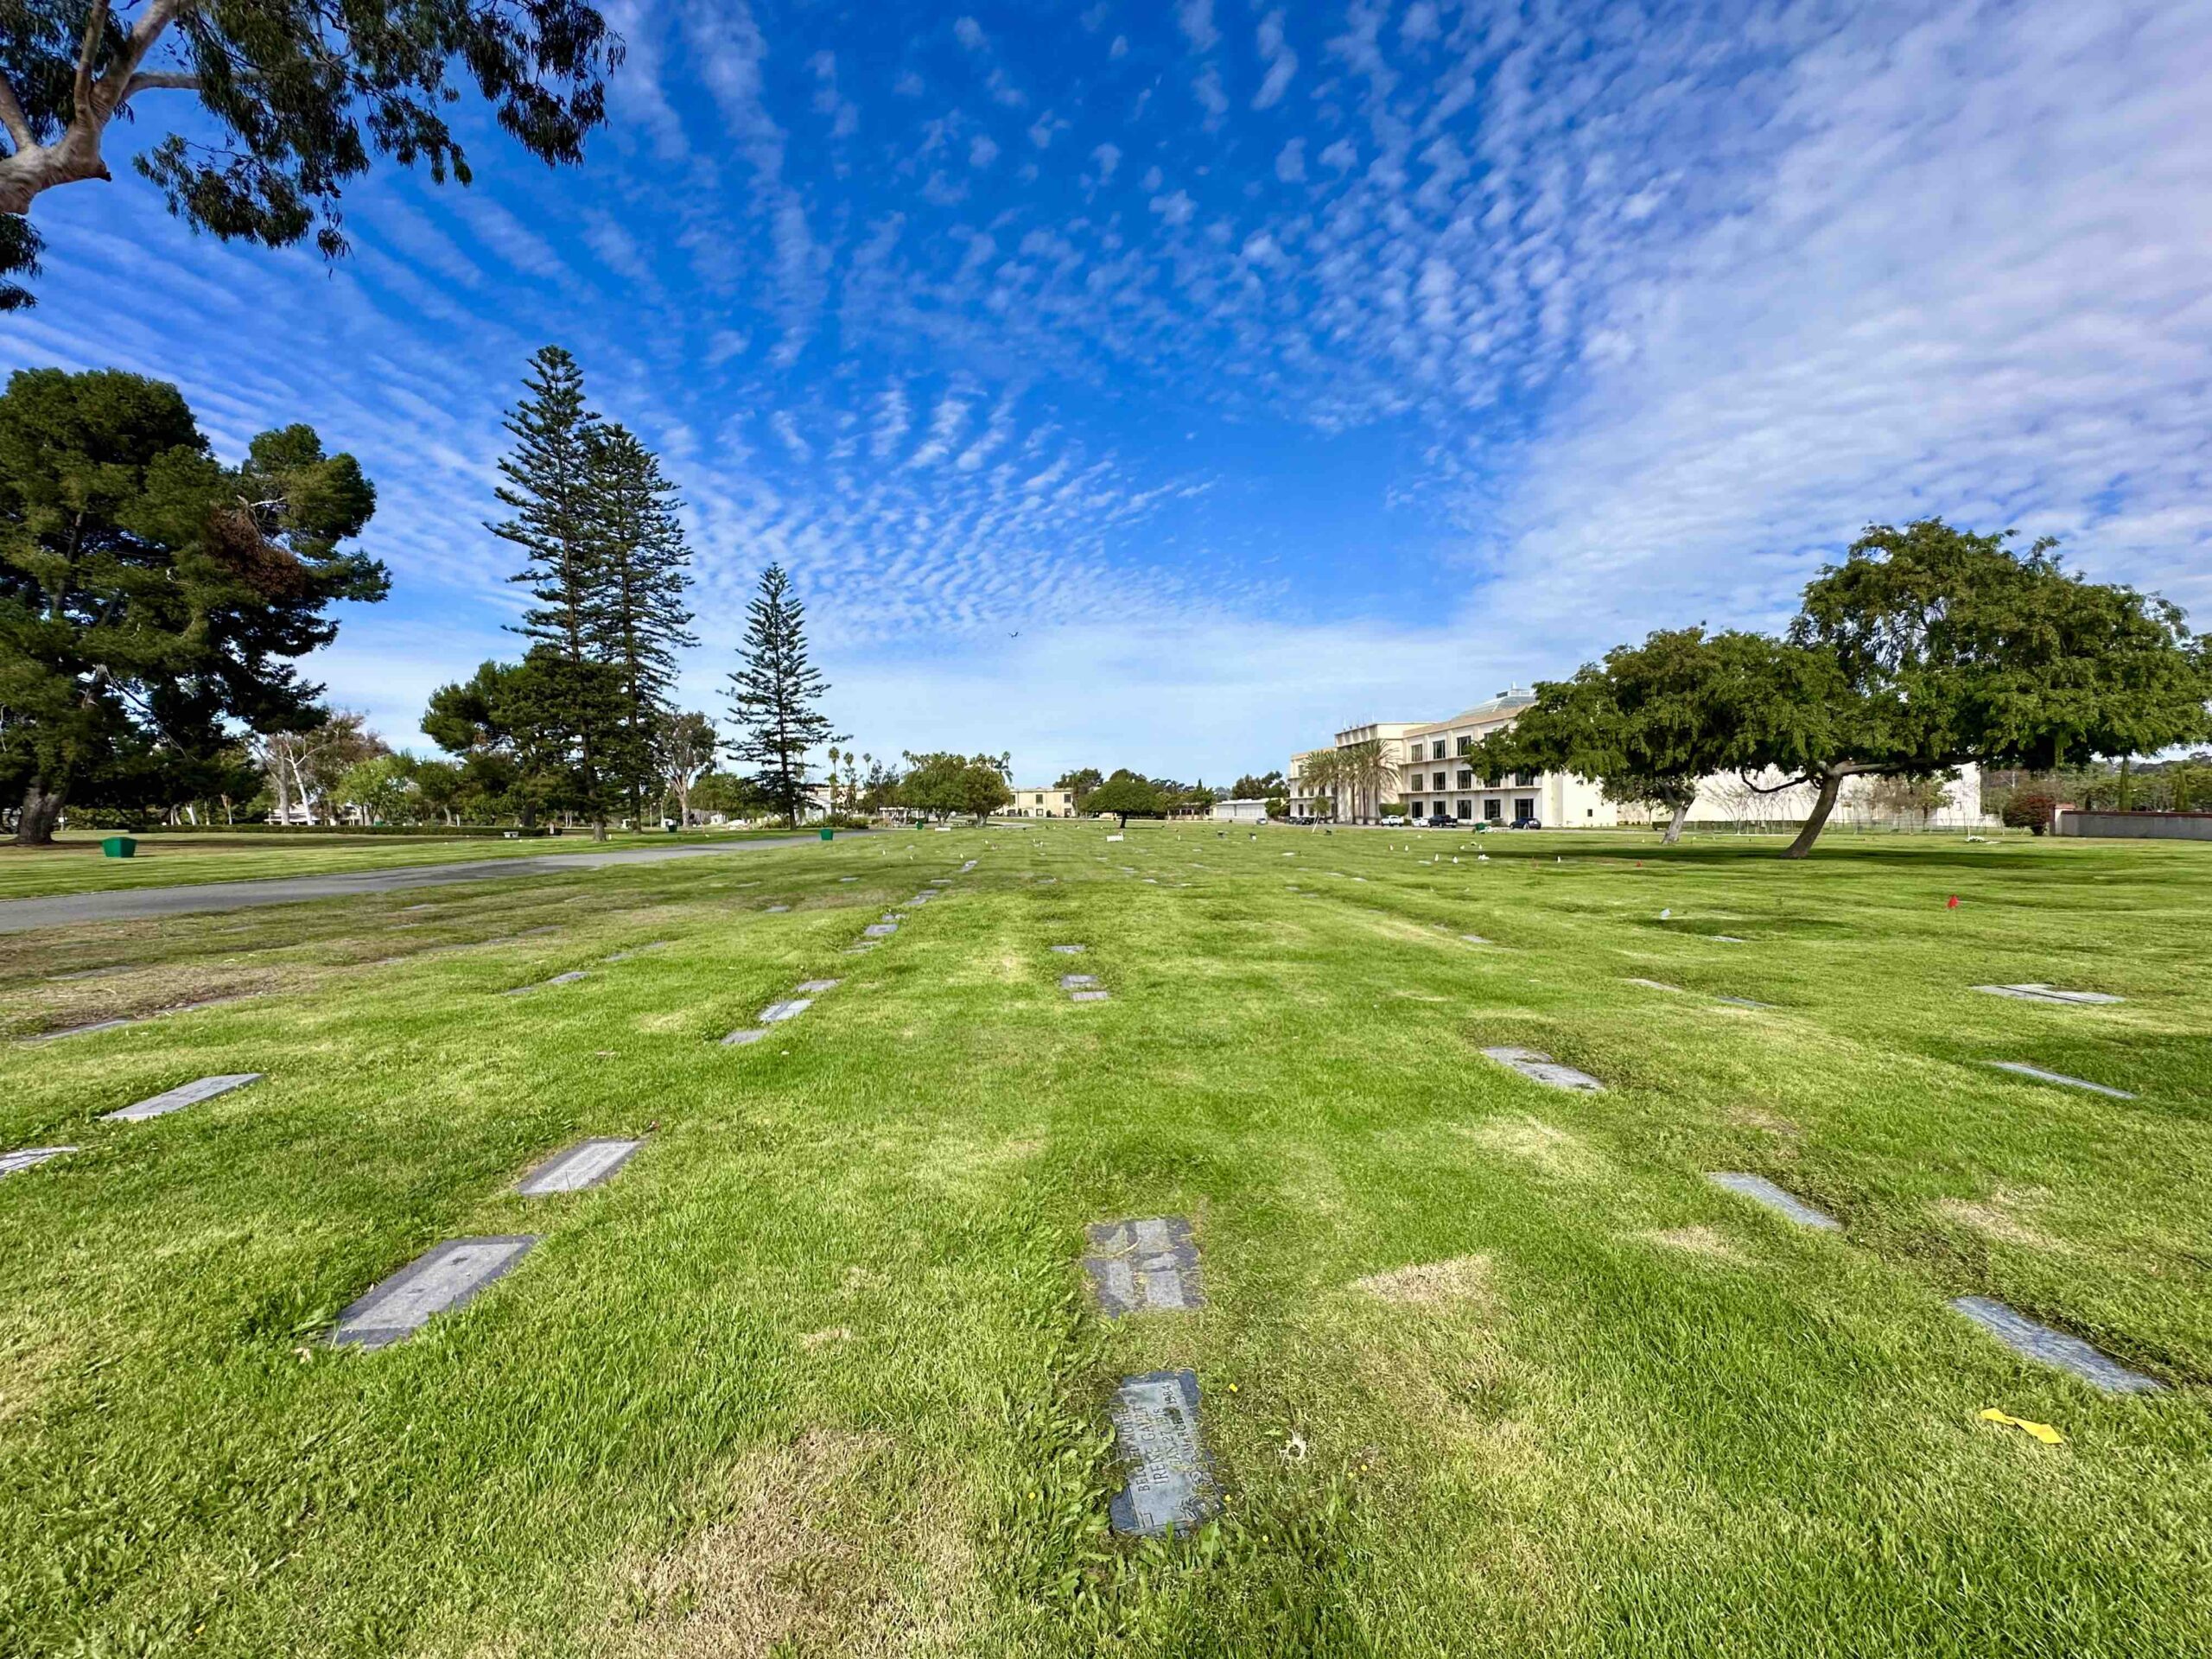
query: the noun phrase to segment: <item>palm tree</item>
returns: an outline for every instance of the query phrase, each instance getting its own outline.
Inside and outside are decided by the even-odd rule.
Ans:
[[[1371,817],[1387,789],[1395,794],[1398,773],[1397,765],[1388,758],[1383,743],[1378,738],[1341,747],[1334,752],[1338,760],[1343,780],[1353,798],[1356,817]]]
[[[1299,773],[1309,793],[1316,798],[1316,805],[1325,798],[1329,808],[1324,816],[1334,818],[1346,783],[1345,752],[1334,748],[1313,751],[1303,758]]]
[[[843,753],[836,744],[828,747],[829,770],[828,797],[830,812],[834,816],[837,809],[837,772]]]

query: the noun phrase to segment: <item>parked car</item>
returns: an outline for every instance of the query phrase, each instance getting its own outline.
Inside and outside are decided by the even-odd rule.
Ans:
[[[1456,828],[1458,823],[1451,816],[1442,813],[1431,815],[1426,821],[1427,827],[1433,829],[1447,830]]]
[[[1525,817],[1516,819],[1510,827],[1515,830],[1541,830],[1542,826],[1540,820],[1533,817]]]

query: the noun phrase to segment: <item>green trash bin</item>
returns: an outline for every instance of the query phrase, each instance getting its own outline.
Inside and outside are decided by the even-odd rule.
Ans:
[[[834,828],[825,826],[819,831],[819,839],[823,842],[831,842],[834,837]]]
[[[131,836],[118,835],[104,838],[101,843],[104,855],[111,858],[130,858],[134,856],[137,842]]]

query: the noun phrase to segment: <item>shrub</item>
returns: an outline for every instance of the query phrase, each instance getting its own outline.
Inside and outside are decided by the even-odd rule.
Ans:
[[[2050,829],[2059,804],[2056,797],[2046,791],[2023,788],[2013,790],[2000,810],[2000,819],[2007,827],[2028,830],[2036,836],[2046,834]]]

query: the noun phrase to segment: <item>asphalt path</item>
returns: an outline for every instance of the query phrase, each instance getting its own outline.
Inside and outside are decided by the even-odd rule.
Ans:
[[[814,843],[819,836],[798,836],[709,846],[691,844],[667,848],[524,856],[283,878],[86,893],[0,901],[0,934],[85,924],[213,912],[490,880],[561,875],[595,868],[653,863]]]

